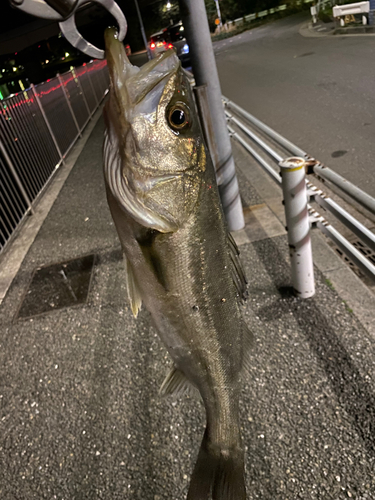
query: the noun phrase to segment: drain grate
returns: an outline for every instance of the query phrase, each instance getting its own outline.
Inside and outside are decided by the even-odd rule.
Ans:
[[[87,299],[95,257],[94,255],[89,255],[77,259],[40,268],[35,271],[16,318],[26,318],[46,313],[55,310],[85,303]]]
[[[375,265],[375,254],[372,249],[371,249],[358,240],[356,240],[352,242],[353,246],[354,246],[374,265]]]
[[[375,286],[375,284],[373,280],[362,272],[342,251],[342,250],[335,245],[333,245],[334,250],[340,257],[361,279],[361,280],[365,282],[367,286]],[[352,245],[358,250],[375,266],[375,253],[361,241],[357,239],[352,239],[354,240],[349,240]]]

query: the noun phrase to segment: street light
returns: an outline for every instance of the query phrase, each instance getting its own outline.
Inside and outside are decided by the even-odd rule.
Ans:
[[[168,3],[166,5],[167,10],[170,10],[172,6],[170,2],[168,0]]]

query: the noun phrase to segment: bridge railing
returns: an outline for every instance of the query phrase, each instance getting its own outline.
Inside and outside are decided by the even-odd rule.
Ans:
[[[63,164],[66,157],[108,91],[109,77],[105,61],[96,60],[77,68],[73,68],[68,72],[27,89],[0,102],[0,255],[13,238],[27,216],[33,213],[33,207],[59,167]]]

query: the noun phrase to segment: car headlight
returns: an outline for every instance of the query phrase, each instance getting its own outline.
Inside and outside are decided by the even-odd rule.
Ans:
[[[186,54],[189,53],[189,48],[188,44],[185,44],[182,49],[181,52],[182,54]]]

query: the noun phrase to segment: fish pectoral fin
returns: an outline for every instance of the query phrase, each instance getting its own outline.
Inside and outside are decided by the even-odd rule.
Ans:
[[[247,283],[248,283],[239,257],[240,253],[236,243],[232,235],[228,231],[228,243],[230,254],[232,266],[232,278],[237,290],[239,297],[242,302],[248,298]]]
[[[136,318],[141,307],[142,303],[142,299],[133,271],[132,267],[127,257],[125,255],[125,268],[127,283],[127,291],[131,309],[134,317]]]
[[[164,396],[175,395],[173,396],[179,397],[183,395],[187,395],[201,398],[198,390],[186,377],[179,369],[173,366],[168,373],[163,382],[159,390],[159,395]]]
[[[253,334],[248,327],[244,324],[243,329],[243,371],[250,373],[253,365],[252,349],[254,344],[254,339]]]

